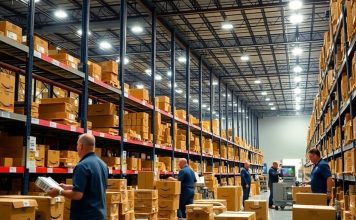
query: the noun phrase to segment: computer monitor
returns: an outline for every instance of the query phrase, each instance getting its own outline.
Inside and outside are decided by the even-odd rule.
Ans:
[[[282,166],[281,171],[282,177],[294,177],[296,176],[295,167],[296,166]]]

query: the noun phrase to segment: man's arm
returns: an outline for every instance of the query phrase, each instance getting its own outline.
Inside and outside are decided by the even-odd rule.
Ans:
[[[327,182],[327,195],[328,199],[331,199],[331,194],[333,185],[333,181],[332,177],[328,177]]]
[[[71,190],[62,190],[62,191],[61,195],[69,199],[74,200],[81,200],[83,196],[83,194],[82,192],[78,192]],[[56,188],[52,188],[47,194],[52,197],[55,197],[60,195],[60,190]]]

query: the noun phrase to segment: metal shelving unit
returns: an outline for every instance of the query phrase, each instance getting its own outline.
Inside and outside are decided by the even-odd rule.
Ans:
[[[165,153],[171,153],[172,161],[172,170],[175,170],[175,164],[173,160],[174,156],[181,156],[200,161],[206,160],[212,162],[219,161],[220,165],[225,164],[235,166],[241,166],[241,161],[221,157],[221,144],[225,143],[227,148],[230,144],[236,152],[236,149],[240,157],[240,150],[247,150],[250,160],[252,155],[263,155],[239,145],[226,138],[222,138],[221,86],[224,82],[219,78],[219,90],[218,94],[220,118],[219,135],[213,134],[212,118],[215,96],[213,81],[214,70],[205,64],[203,58],[199,55],[199,126],[189,123],[190,107],[190,69],[191,53],[189,45],[185,45],[187,61],[185,65],[186,81],[186,121],[175,117],[175,81],[176,39],[181,38],[176,36],[176,31],[167,25],[163,25],[171,32],[171,47],[170,62],[172,75],[171,80],[171,100],[172,112],[166,112],[159,109],[155,106],[156,87],[155,83],[157,43],[157,12],[155,7],[148,6],[152,16],[151,39],[152,50],[151,55],[151,98],[152,104],[135,98],[128,94],[124,89],[125,64],[124,59],[126,54],[127,0],[121,0],[120,9],[120,54],[119,81],[122,88],[118,89],[88,76],[88,44],[90,0],[83,0],[82,21],[81,25],[83,34],[81,38],[81,64],[79,71],[45,55],[33,50],[34,23],[35,5],[34,0],[30,0],[28,6],[28,22],[27,31],[28,47],[0,35],[0,53],[1,59],[0,66],[14,71],[18,74],[25,75],[25,115],[0,111],[0,118],[1,126],[12,126],[16,129],[23,127],[25,131],[24,140],[26,144],[29,137],[39,135],[45,131],[49,131],[54,134],[63,134],[67,137],[75,139],[77,135],[85,132],[93,134],[99,142],[107,142],[118,148],[122,160],[125,150],[132,148],[150,151],[153,162],[151,170],[155,169],[154,162],[156,154]],[[81,127],[70,126],[31,117],[31,108],[32,78],[67,89],[80,95],[79,116],[81,120]],[[155,138],[155,119],[151,123],[151,131],[153,135],[152,143],[138,140],[123,139],[123,118],[125,110],[150,112],[153,120],[155,114],[160,113],[163,121],[171,123],[172,146],[157,145]],[[244,138],[248,144],[258,146],[258,136],[252,134],[254,130],[258,130],[258,118],[243,104],[235,92],[226,87],[225,89],[226,135],[228,135],[228,97],[231,93],[232,113],[232,138],[235,139],[235,120],[237,124],[237,135]],[[87,114],[88,98],[103,102],[111,102],[119,106],[119,135],[116,136],[87,129]],[[24,178],[22,193],[27,194],[30,174],[69,174],[73,173],[73,168],[53,168],[39,167],[34,169],[25,166],[23,167],[0,167],[0,173],[5,174],[11,173],[18,174],[23,174]],[[205,131],[202,127],[202,102],[203,66],[210,71],[210,110],[211,131]],[[189,138],[186,139],[187,150],[183,151],[176,149],[174,137],[175,129],[174,122],[181,128],[185,128],[188,138],[190,131],[199,136],[200,140],[201,153],[191,152]],[[202,136],[219,143],[220,156],[216,157],[202,152]],[[138,172],[130,170],[124,171],[121,166],[116,170],[110,170],[110,174],[117,175],[122,178],[127,175],[134,175]],[[217,176],[235,176],[239,173],[218,173]],[[251,164],[253,168],[261,169],[263,165]],[[245,112],[249,119],[238,112],[240,104],[240,110]],[[161,172],[162,175],[172,175],[176,172]],[[237,105],[235,118],[234,98],[236,98]],[[257,123],[252,123],[254,119]]]

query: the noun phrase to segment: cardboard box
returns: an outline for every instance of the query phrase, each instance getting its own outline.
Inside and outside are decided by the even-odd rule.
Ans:
[[[115,198],[111,199],[117,201],[112,203],[127,203],[128,201],[128,195],[126,190],[122,191],[120,191],[116,189],[107,189],[107,192],[114,193],[116,193]]]
[[[92,123],[93,128],[101,128],[118,127],[119,125],[119,117],[116,115],[102,115],[98,116],[89,116],[87,117],[89,121],[93,122]]]
[[[157,190],[143,189],[136,189],[138,190],[134,190],[134,194],[135,200],[139,200],[139,199],[143,200],[147,199],[148,200],[158,199],[158,192]]]
[[[122,220],[135,220],[135,215],[134,211],[129,211],[124,214],[119,214],[119,219]]]
[[[118,75],[119,68],[119,64],[115,61],[110,60],[108,61],[104,61],[99,63],[99,65],[100,65],[102,69],[102,73],[111,73],[115,75]]]
[[[215,216],[214,220],[256,220],[256,216],[254,212],[232,212],[228,211],[226,212],[225,212],[216,216]]]
[[[109,115],[118,115],[117,112],[117,106],[112,103],[105,103],[103,104],[96,104],[88,105],[88,116]]]
[[[156,96],[155,98],[156,102],[167,103],[169,104],[170,102],[170,98],[167,96]]]
[[[96,79],[100,81],[101,80],[101,76],[102,72],[101,66],[93,62],[89,61],[88,62],[88,71],[89,75]]]
[[[297,193],[296,196],[296,204],[301,205],[327,205],[327,196],[326,194],[312,193]]]
[[[159,194],[168,194],[179,195],[181,192],[181,185],[180,181],[174,181],[158,180],[156,183],[156,189],[157,189]]]
[[[129,95],[130,95],[138,99],[145,100],[145,101],[149,101],[149,94],[148,90],[144,89],[129,89]]]
[[[203,199],[205,200],[199,199],[201,200],[194,200],[194,204],[213,204],[213,209],[215,216],[222,213],[227,211],[226,205],[227,206],[226,200],[210,199]]]
[[[156,176],[154,172],[152,171],[139,171],[138,174],[138,188],[141,189],[154,189],[154,188],[156,184]]]
[[[46,219],[56,219],[61,220],[63,219],[64,205],[65,200],[64,197],[59,196],[54,198],[47,196],[22,196],[24,195],[18,196],[14,196],[11,195],[7,196],[1,196],[1,198],[0,199],[4,197],[12,199],[28,199],[35,200],[37,203],[37,208],[35,212],[35,219],[41,219],[39,220]]]
[[[107,184],[107,189],[110,189],[120,191],[125,191],[127,187],[127,180],[125,179],[108,179]]]
[[[300,186],[298,187],[294,186],[292,187],[292,191],[293,201],[297,200],[296,199],[296,194],[299,193],[311,193],[311,187],[309,186]]]
[[[45,165],[45,150],[46,146],[44,145],[37,145],[36,148],[35,158],[36,162],[36,167],[44,167]]]
[[[293,205],[292,215],[292,219],[295,220],[335,220],[336,218],[336,211],[334,207],[328,206],[324,206],[304,205]]]
[[[115,167],[120,165],[120,157],[101,157],[101,159],[105,162],[108,167]]]
[[[352,195],[352,193],[349,197],[350,201],[350,205],[349,203],[350,209],[350,213],[351,211],[352,216],[356,216],[356,195]]]
[[[129,157],[131,158],[127,158],[127,169],[130,170],[138,170],[138,165],[137,167],[138,163],[138,158],[137,158]]]
[[[242,194],[241,187],[239,186],[225,186],[221,187],[218,187],[217,190],[217,197],[218,199],[222,199],[227,201],[227,210],[230,211],[239,211],[241,207]]]
[[[136,193],[135,196],[134,205],[135,213],[156,213],[158,210],[158,199],[141,199],[136,197]]]
[[[158,219],[172,220],[176,220],[177,218],[177,210],[160,210],[159,208],[158,215]]]
[[[45,40],[37,36],[34,36],[33,40],[34,42],[34,50],[35,50],[43,54],[48,55],[48,42]],[[23,36],[23,43],[25,43],[26,45],[27,39],[26,41],[26,36]]]
[[[29,220],[35,220],[35,211],[38,205],[37,204],[36,200],[32,199],[19,199],[1,198],[0,201],[0,208],[1,218],[5,220],[22,220],[20,219]]]
[[[135,219],[140,220],[157,220],[157,213],[136,213],[135,211]]]
[[[0,167],[12,167],[13,165],[13,158],[7,157],[0,157]]]
[[[14,92],[10,90],[8,90],[0,89],[0,110],[2,110],[10,112],[14,112]]]
[[[121,196],[120,192],[106,192],[106,203],[109,204],[120,203],[121,201]]]
[[[194,220],[214,220],[213,205],[211,204],[192,204],[186,206],[186,211],[187,219]]]
[[[110,217],[115,216],[117,217],[119,213],[119,204],[115,203],[111,204],[107,204],[107,216]]]
[[[0,21],[0,31],[3,32],[5,36],[14,40],[20,43],[22,42],[22,28],[11,23],[7,21]]]
[[[172,195],[168,196],[171,198],[167,199],[160,199],[162,195],[160,195],[159,198],[159,204],[158,206],[159,210],[175,210],[179,209],[179,199],[180,195]]]
[[[255,212],[256,214],[256,220],[268,220],[268,205],[266,200],[246,200],[245,203],[244,207],[244,211],[248,211]]]
[[[60,163],[60,151],[54,150],[47,150],[46,153],[46,166],[49,167],[59,167]]]

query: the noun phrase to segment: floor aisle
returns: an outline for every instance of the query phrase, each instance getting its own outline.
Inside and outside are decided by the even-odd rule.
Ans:
[[[292,220],[292,207],[286,207],[285,210],[279,210],[277,211],[273,209],[269,209],[269,220]],[[269,192],[263,192],[261,195],[252,197],[251,199],[260,199],[269,201],[268,200],[269,196]]]

